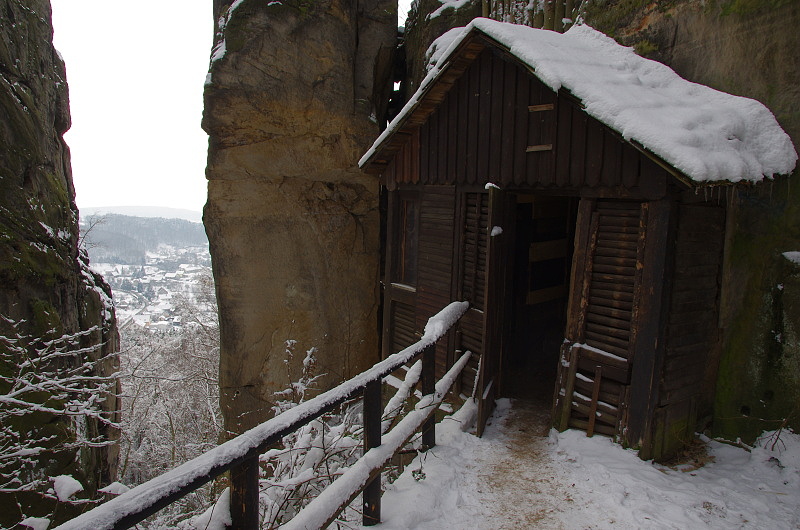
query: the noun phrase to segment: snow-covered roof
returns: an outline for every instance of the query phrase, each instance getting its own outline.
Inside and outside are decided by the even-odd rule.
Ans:
[[[453,29],[438,39],[431,48],[433,65],[417,91],[358,163],[363,168],[388,144],[393,134],[403,127],[449,64],[464,40],[477,31],[504,47],[554,92],[564,88],[581,100],[587,113],[663,160],[698,184],[749,181],[754,182],[777,175],[792,173],[797,161],[797,154],[790,138],[782,129],[771,112],[758,101],[725,93],[685,80],[666,65],[638,56],[634,51],[586,25],[575,25],[564,34],[485,19],[475,19],[466,27]]]

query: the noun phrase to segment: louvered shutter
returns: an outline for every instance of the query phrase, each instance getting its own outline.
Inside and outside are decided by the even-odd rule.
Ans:
[[[582,200],[579,214],[579,232],[576,238],[576,251],[567,335],[563,349],[559,388],[556,404],[556,422],[561,428],[572,427],[609,435],[618,435],[625,421],[629,392],[633,346],[635,339],[634,308],[642,267],[646,212],[646,205],[636,202],[605,200]]]
[[[469,301],[472,309],[483,311],[484,305],[486,272],[485,268],[488,236],[486,230],[488,222],[489,206],[489,195],[485,193],[466,193],[464,199],[465,204],[464,221],[464,237],[463,254],[462,295],[463,299]]]
[[[460,207],[461,211],[459,217],[464,225],[460,227],[463,238],[460,245],[459,257],[460,265],[458,283],[458,299],[468,301],[471,306],[459,322],[457,329],[460,340],[459,348],[463,351],[470,351],[474,354],[471,361],[462,373],[462,386],[470,393],[475,383],[478,366],[478,360],[483,352],[484,328],[484,299],[485,295],[487,236],[486,228],[488,223],[489,198],[487,193],[470,192],[461,194]]]
[[[397,352],[417,342],[419,338],[416,334],[416,328],[415,311],[414,307],[415,306],[395,301],[390,304],[391,311],[392,333],[392,344],[391,352]]]
[[[451,292],[452,281],[453,249],[455,217],[455,192],[453,186],[424,186],[420,203],[420,218],[417,293],[417,329],[422,330],[430,317],[438,312],[453,300]],[[449,347],[447,340],[439,340],[436,345],[436,376],[441,377],[446,372]]]

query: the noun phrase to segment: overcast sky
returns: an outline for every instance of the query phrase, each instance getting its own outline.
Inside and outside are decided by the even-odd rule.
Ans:
[[[79,208],[106,206],[165,206],[200,211],[206,200],[205,168],[208,138],[200,127],[203,89],[213,37],[212,0],[139,0],[132,2],[117,0],[51,0],[53,12],[54,42],[66,63],[73,128],[64,136],[71,149],[76,198]],[[402,25],[411,0],[400,0],[399,11]]]
[[[212,0],[139,0],[132,2],[101,0],[51,0],[53,11],[54,43],[66,62],[73,125],[65,138],[71,149],[78,207],[132,205],[153,205],[200,210],[205,203],[206,185],[204,174],[208,138],[200,127],[202,112],[202,93],[213,36]]]

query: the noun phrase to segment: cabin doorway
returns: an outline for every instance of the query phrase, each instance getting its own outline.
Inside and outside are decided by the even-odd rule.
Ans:
[[[561,344],[565,335],[567,308],[578,200],[574,198],[524,194],[516,194],[515,199],[513,244],[509,250],[510,283],[510,317],[506,321],[508,335],[501,363],[501,394],[513,398],[531,401],[547,410],[551,408]]]

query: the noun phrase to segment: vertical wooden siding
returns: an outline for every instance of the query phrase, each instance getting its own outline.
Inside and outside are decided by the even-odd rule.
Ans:
[[[675,452],[693,434],[697,417],[697,401],[706,398],[704,385],[709,355],[718,344],[719,291],[725,223],[725,208],[704,203],[680,205],[678,212],[679,217],[674,259],[675,261],[669,315],[667,323],[665,356],[661,376],[658,408],[656,412],[655,457],[663,457]]]
[[[426,184],[482,184],[492,182],[505,187],[523,184],[542,175],[552,175],[554,163],[554,151],[526,153],[528,145],[555,144],[556,110],[532,113],[528,109],[530,105],[547,104],[555,105],[557,95],[524,70],[490,50],[485,50],[456,82],[435,111],[419,129],[419,182]],[[400,182],[411,182],[411,172],[400,177]]]
[[[439,311],[454,299],[451,291],[455,229],[455,208],[456,194],[453,186],[424,186],[420,203],[420,219],[416,318],[418,329],[423,330],[428,319]],[[445,373],[448,362],[448,341],[438,341],[436,353],[436,367],[437,377]]]
[[[566,93],[556,94],[525,69],[496,50],[485,49],[455,83],[426,121],[411,136],[395,157],[397,183],[482,185],[490,181],[506,189],[558,189],[600,197],[626,196],[655,198],[665,195],[668,173],[607,127],[583,111],[578,100]]]

